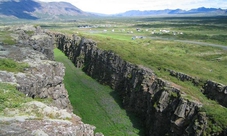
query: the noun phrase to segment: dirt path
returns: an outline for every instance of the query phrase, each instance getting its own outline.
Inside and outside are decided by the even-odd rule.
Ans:
[[[171,38],[156,37],[151,37],[151,39],[155,39],[164,40],[173,41],[185,43],[195,44],[205,46],[210,46],[225,49],[223,50],[227,50],[227,46],[223,45],[210,43],[202,42],[195,41],[185,40],[178,40]]]

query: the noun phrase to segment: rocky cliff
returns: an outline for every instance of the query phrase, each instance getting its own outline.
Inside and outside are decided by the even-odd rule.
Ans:
[[[0,135],[24,136],[37,135],[49,136],[58,135],[94,136],[95,135],[94,131],[95,127],[87,124],[84,124],[79,117],[72,113],[72,107],[68,98],[68,94],[63,83],[63,79],[65,72],[65,68],[62,63],[53,61],[54,57],[53,52],[54,45],[53,44],[53,39],[38,27],[29,26],[18,26],[6,28],[12,33],[11,36],[15,39],[16,43],[15,45],[8,45],[1,42],[0,49],[0,59],[5,59],[3,58],[11,59],[18,63],[24,63],[28,66],[19,72],[11,72],[3,70],[0,70],[0,82],[2,83],[15,85],[18,90],[28,97],[23,99],[29,99],[27,103],[17,103],[19,104],[12,108],[6,108],[1,111],[0,109]],[[5,103],[6,99],[0,96],[1,105],[10,105],[14,104],[9,102],[13,98],[7,98],[7,103]],[[7,94],[10,90],[0,88],[1,94]],[[43,100],[47,99],[47,103]],[[30,101],[29,97],[33,98]]]
[[[216,81],[209,81],[211,80],[204,81],[198,78],[194,77],[191,76],[180,72],[172,71],[174,70],[164,69],[169,72],[171,76],[173,76],[182,81],[188,81],[192,83],[196,86],[202,86],[201,89],[202,93],[207,97],[210,99],[217,101],[220,104],[225,107],[227,107],[227,86],[223,84],[215,82]]]
[[[202,91],[208,98],[215,100],[221,104],[222,105],[226,107],[227,107],[227,86],[220,83],[219,83],[212,81],[208,80],[203,86]]]
[[[98,81],[103,84],[108,85],[118,92],[125,109],[135,113],[143,120],[146,131],[146,135],[154,136],[165,135],[172,135],[176,136],[189,135],[209,135],[206,130],[210,127],[208,123],[209,117],[207,117],[206,113],[200,110],[203,105],[199,102],[192,99],[186,99],[187,94],[181,91],[172,83],[159,78],[150,69],[140,66],[132,64],[122,59],[117,55],[111,51],[107,51],[98,49],[94,41],[76,36],[68,37],[62,34],[55,34],[56,42],[59,49],[63,51],[68,58],[74,63],[76,67],[80,67],[89,75]],[[212,132],[211,130],[210,134],[215,135],[220,135],[219,132]]]

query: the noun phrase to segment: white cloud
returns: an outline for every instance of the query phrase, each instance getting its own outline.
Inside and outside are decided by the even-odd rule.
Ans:
[[[188,9],[202,7],[206,7],[223,8],[227,8],[227,0],[185,0],[187,1],[179,0],[130,0],[83,0],[40,0],[43,1],[47,2],[54,1],[64,1],[72,3],[74,5],[84,11],[86,11],[102,13],[110,14],[124,12],[128,10],[150,10],[169,9],[175,9],[179,8],[184,9]]]

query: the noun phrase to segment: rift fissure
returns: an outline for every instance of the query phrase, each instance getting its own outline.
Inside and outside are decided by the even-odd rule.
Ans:
[[[130,63],[124,60],[113,52],[99,49],[94,41],[74,35],[72,37],[68,37],[63,34],[55,34],[57,46],[76,66],[82,68],[84,72],[101,83],[102,84],[108,85],[116,91],[121,99],[125,109],[138,115],[144,123],[146,135],[186,135],[205,135],[208,127],[208,118],[205,113],[200,110],[202,104],[194,100],[188,100],[183,97],[184,93],[182,92],[169,82],[159,78],[155,75],[153,71],[147,68]]]

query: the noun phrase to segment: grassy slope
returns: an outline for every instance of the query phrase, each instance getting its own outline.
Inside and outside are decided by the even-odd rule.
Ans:
[[[11,72],[22,72],[24,69],[25,68],[29,67],[28,64],[24,63],[20,63],[13,61],[15,60],[4,58],[0,58],[0,70],[3,70]]]
[[[170,69],[188,74],[192,76],[197,77],[204,79],[208,79],[216,81],[223,83],[227,83],[227,77],[223,76],[227,74],[225,69],[227,68],[226,64],[227,62],[227,51],[212,47],[207,47],[203,46],[177,42],[173,41],[167,41],[147,39],[144,40],[138,39],[135,41],[133,41],[129,38],[131,41],[123,39],[129,37],[124,35],[119,35],[117,38],[115,34],[107,33],[109,34],[95,34],[93,35],[83,34],[87,37],[93,39],[98,42],[98,47],[107,50],[112,50],[118,54],[124,59],[131,62],[149,67],[155,70],[156,74],[162,74],[156,69],[161,68],[165,68]],[[107,37],[112,37],[109,39],[105,38]]]
[[[6,44],[12,45],[16,43],[15,40],[14,41],[10,35],[10,32],[9,31],[1,30],[1,27],[0,29],[0,41],[1,41]]]
[[[16,90],[16,87],[13,85],[8,84],[4,83],[2,83],[0,82],[0,111],[1,112],[6,108],[16,108],[21,106],[22,104],[32,100],[31,98],[27,97],[22,93]]]
[[[64,83],[67,90],[69,94],[69,98],[74,108],[74,113],[82,117],[82,121],[96,126],[97,127],[96,131],[101,132],[105,135],[113,135],[117,136],[130,135],[138,135],[143,131],[139,132],[139,129],[141,126],[138,125],[139,121],[132,115],[130,115],[123,109],[119,105],[119,99],[116,98],[116,94],[109,87],[101,85],[81,71],[82,70],[74,67],[74,66],[62,52],[55,48],[55,59],[60,62],[64,63],[66,70],[66,74],[64,79]],[[133,127],[136,126],[137,128]]]

